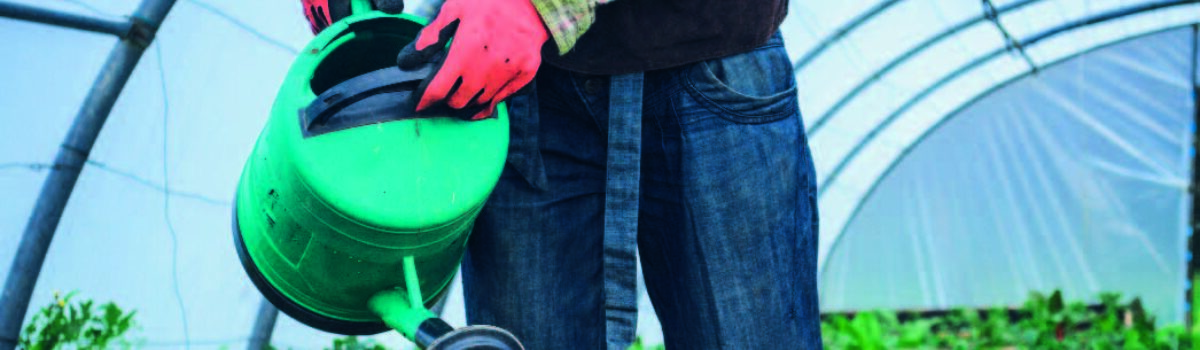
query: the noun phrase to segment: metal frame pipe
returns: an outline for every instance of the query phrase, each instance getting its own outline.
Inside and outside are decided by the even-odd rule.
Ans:
[[[807,130],[810,136],[819,132],[827,122],[833,118],[838,112],[867,88],[877,82],[884,76],[918,54],[938,43],[959,33],[971,27],[987,21],[988,17],[980,15],[960,22],[935,35],[924,40],[882,66],[865,79],[861,81],[848,92],[837,100],[831,107],[821,114]],[[995,16],[1001,16],[1005,14],[1039,2],[1044,0],[1021,0],[995,8]]]
[[[60,147],[23,234],[0,297],[0,350],[15,348],[26,312],[49,247],[68,199],[100,131],[119,95],[160,25],[174,4],[176,0],[143,0],[129,21],[130,27],[128,34],[118,41],[108,57]],[[45,21],[50,24],[63,24]]]
[[[264,298],[261,302],[252,331],[247,348],[249,350],[262,350],[270,348],[270,342],[279,312],[271,302]]]
[[[814,59],[822,54],[825,50],[844,37],[875,17],[903,0],[886,0],[877,4],[840,27],[793,63],[793,71],[799,71]]]
[[[1197,320],[1195,316],[1197,312],[1195,302],[1197,271],[1200,255],[1195,236],[1196,230],[1200,225],[1200,187],[1200,152],[1196,152],[1200,149],[1200,71],[1198,67],[1200,63],[1200,25],[1192,24],[1190,79],[1192,83],[1193,97],[1192,150],[1192,160],[1190,172],[1191,181],[1187,192],[1192,196],[1187,240],[1188,258],[1185,277],[1188,282],[1185,289],[1185,302],[1189,307],[1185,315],[1185,325],[1189,331],[1194,331]]]
[[[132,28],[132,23],[128,21],[119,21],[62,12],[31,6],[3,1],[0,1],[0,17],[4,17],[33,22],[93,32],[115,35],[122,38],[128,36]]]

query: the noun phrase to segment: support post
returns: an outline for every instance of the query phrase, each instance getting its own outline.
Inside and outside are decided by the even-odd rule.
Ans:
[[[1185,291],[1186,304],[1188,308],[1185,314],[1185,324],[1188,331],[1193,331],[1200,315],[1195,304],[1198,292],[1196,284],[1200,279],[1197,274],[1200,267],[1200,256],[1197,249],[1200,244],[1196,239],[1196,232],[1200,225],[1200,181],[1200,72],[1197,67],[1200,62],[1200,24],[1191,25],[1192,32],[1191,45],[1191,66],[1189,78],[1192,82],[1193,88],[1192,160],[1190,184],[1188,190],[1192,198],[1189,224],[1189,234],[1186,239],[1189,258],[1186,267],[1187,287]]]
[[[249,350],[261,350],[268,349],[279,311],[269,301],[263,298],[260,305],[252,333],[247,348]]]
[[[0,350],[15,348],[26,312],[45,257],[66,204],[83,167],[103,125],[124,86],[167,14],[176,0],[143,0],[129,20],[131,28],[128,34],[116,43],[96,79],[92,88],[81,107],[57,154],[23,234],[0,297]]]
[[[128,21],[119,21],[50,10],[37,7],[4,1],[0,1],[0,17],[6,17],[21,20],[45,24],[81,30],[114,35],[123,38],[130,34],[133,25]]]

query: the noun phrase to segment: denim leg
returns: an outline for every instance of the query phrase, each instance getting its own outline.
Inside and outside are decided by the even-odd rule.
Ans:
[[[513,129],[509,160],[498,184],[476,222],[462,268],[468,323],[499,326],[513,332],[528,349],[599,349],[605,346],[604,324],[602,251],[604,226],[606,138],[592,114],[589,103],[597,102],[583,97],[567,73],[544,66],[535,83],[534,94],[524,94],[510,100]],[[531,125],[535,130],[523,135],[518,131]]]
[[[812,349],[821,348],[816,282],[817,221],[813,168],[798,108],[794,80],[779,38],[749,53],[687,66],[648,80],[648,103],[644,116],[642,199],[639,227],[639,250],[648,292],[661,322],[668,349]]]

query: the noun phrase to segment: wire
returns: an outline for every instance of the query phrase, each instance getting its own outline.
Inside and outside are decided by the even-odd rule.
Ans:
[[[105,17],[118,18],[123,17],[100,9],[84,1],[80,0],[60,0],[60,1],[69,3],[77,6],[95,14],[100,15]]]
[[[967,46],[964,42],[970,39],[966,39],[964,40],[952,40],[956,49],[966,58],[977,57]],[[953,24],[943,10],[942,6],[932,5],[933,12],[942,23],[947,27],[953,26]],[[991,70],[985,70],[993,80],[994,82],[998,82],[999,80]]]
[[[233,206],[231,201],[208,196],[197,193],[165,189],[162,185],[128,171],[119,169],[98,161],[92,160],[87,160],[86,164],[92,168],[98,170],[126,179],[136,184],[174,197],[191,199],[217,206]],[[15,169],[24,168],[28,170],[38,172],[53,168],[54,164],[46,163],[24,162],[13,162],[9,163],[0,163],[0,171],[11,169]]]
[[[169,189],[162,185],[124,170],[113,168],[101,162],[88,160],[86,165],[91,165],[92,167],[129,180],[137,184],[157,191],[172,196],[192,199],[214,205],[221,206],[232,206],[232,201],[219,199],[196,193],[180,191]]]
[[[256,29],[243,21],[208,3],[201,0],[188,0],[186,1],[217,16],[231,23],[242,30],[249,33],[259,40],[292,54],[298,54],[298,49],[266,34]],[[90,12],[107,17],[119,18],[124,16],[119,16],[102,10],[82,0],[59,0],[61,1],[73,4]]]
[[[285,51],[294,55],[299,53],[299,50],[285,43],[278,39],[273,38],[265,34],[246,23],[212,5],[200,0],[187,0],[187,2],[199,7],[215,15],[224,19],[243,30],[251,34],[259,40]]]
[[[996,28],[1003,37],[1006,43],[1006,48],[1010,51],[1015,51],[1030,67],[1032,73],[1036,74],[1039,70],[1038,66],[1028,54],[1020,41],[1013,37],[1002,23],[1000,19],[1000,14],[991,0],[982,0],[984,17],[993,23]]]
[[[190,337],[186,310],[179,286],[178,271],[178,237],[170,217],[170,195],[163,195],[163,214],[172,242],[172,281],[174,292],[181,314],[181,319],[184,333],[185,349],[190,349]],[[162,152],[163,182],[163,187],[166,193],[169,193],[168,148],[168,131],[169,101],[161,50],[162,41],[157,41],[155,45],[157,63],[159,71],[162,96],[163,114]]]
[[[0,163],[0,170],[10,169],[15,168],[26,168],[32,171],[39,171],[47,169],[52,167],[52,164],[46,163],[20,162],[13,162],[11,163]]]

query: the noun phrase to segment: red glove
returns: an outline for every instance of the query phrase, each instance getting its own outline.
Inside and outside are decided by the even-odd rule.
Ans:
[[[350,15],[351,11],[350,0],[301,0],[304,14],[310,25],[310,28],[314,34],[318,34],[322,30],[341,19]],[[372,6],[376,9],[391,14],[397,14],[402,12],[404,6],[402,0],[372,0]]]
[[[460,109],[470,106],[487,106],[470,118],[481,119],[492,115],[496,105],[532,81],[541,62],[540,49],[550,36],[531,0],[446,0],[437,18],[422,31],[414,43],[401,54],[398,62],[402,68],[421,63],[441,51],[450,35],[455,35],[448,53],[433,79],[428,81],[415,110],[420,111],[444,100],[451,108]]]

